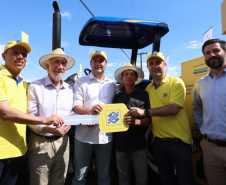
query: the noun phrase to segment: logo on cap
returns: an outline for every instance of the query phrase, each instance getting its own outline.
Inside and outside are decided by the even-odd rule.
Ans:
[[[99,53],[100,55],[101,51],[100,50],[96,50],[98,51],[95,51],[95,53]]]
[[[158,55],[158,52],[157,51],[153,51],[152,54],[153,55]]]

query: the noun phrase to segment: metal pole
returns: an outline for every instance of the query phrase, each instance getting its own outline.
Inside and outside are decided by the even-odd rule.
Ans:
[[[80,0],[80,1],[90,13],[94,18],[94,15],[85,4],[82,0]]]
[[[141,70],[142,68],[142,55],[144,54],[148,54],[146,53],[148,52],[144,53],[143,52],[136,55],[140,55],[140,59],[141,65],[140,63],[141,66]]]
[[[54,1],[53,4],[54,11],[53,16],[53,22],[52,39],[52,50],[59,48],[61,48],[61,16],[59,7],[56,1]]]

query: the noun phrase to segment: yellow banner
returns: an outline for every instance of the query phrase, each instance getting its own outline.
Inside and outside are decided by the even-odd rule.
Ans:
[[[80,70],[79,68],[78,78],[82,77],[81,76],[82,64],[80,64]]]
[[[21,31],[22,38],[22,42],[24,42],[28,43],[28,39],[29,37],[25,32]]]
[[[193,121],[194,120],[192,111],[193,103],[193,97],[192,99],[193,89],[195,84],[198,80],[209,72],[209,70],[208,66],[206,66],[204,57],[202,56],[203,57],[196,58],[182,63],[181,66],[181,77],[185,84],[186,88],[186,96],[185,103],[186,111],[189,119],[190,125],[191,123],[192,128],[195,128],[195,124],[194,126]]]

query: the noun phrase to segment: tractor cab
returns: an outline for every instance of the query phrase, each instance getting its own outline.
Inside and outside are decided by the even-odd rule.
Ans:
[[[153,47],[152,51],[160,51],[160,41],[163,36],[169,31],[168,26],[166,23],[155,21],[136,19],[121,18],[109,17],[93,17],[87,21],[80,33],[79,40],[79,45],[104,47],[113,48],[128,49],[132,49],[131,58],[131,64],[136,65],[136,62],[138,49],[141,49],[153,43]]]

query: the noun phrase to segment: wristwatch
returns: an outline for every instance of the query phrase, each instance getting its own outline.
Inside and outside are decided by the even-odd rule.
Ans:
[[[149,109],[145,109],[145,112],[146,116],[149,116]]]

